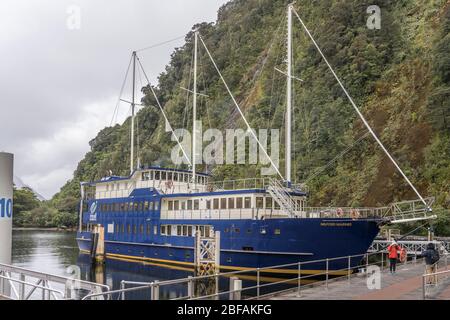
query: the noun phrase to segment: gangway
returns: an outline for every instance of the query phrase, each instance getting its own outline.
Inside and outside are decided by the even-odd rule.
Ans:
[[[430,242],[435,244],[435,247],[440,250],[441,255],[447,255],[450,251],[450,241],[436,241],[414,240],[401,240],[396,242],[402,247],[406,249],[408,255],[420,255],[424,251],[425,251],[427,246]],[[374,240],[372,244],[368,250],[369,253],[382,252],[387,253],[387,247],[393,242],[389,240]]]

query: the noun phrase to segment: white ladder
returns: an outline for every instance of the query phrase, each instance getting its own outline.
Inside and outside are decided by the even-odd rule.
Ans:
[[[281,209],[289,213],[290,216],[293,216],[296,209],[296,203],[291,197],[284,186],[277,180],[272,178],[268,181],[270,181],[269,185],[267,186],[267,190],[273,199],[279,204]]]

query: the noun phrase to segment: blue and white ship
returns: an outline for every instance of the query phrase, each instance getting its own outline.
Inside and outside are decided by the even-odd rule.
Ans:
[[[135,167],[133,162],[134,134],[134,91],[133,87],[130,175],[125,177],[109,176],[97,181],[81,183],[82,197],[80,209],[80,229],[76,237],[81,253],[91,253],[96,244],[93,229],[104,232],[104,253],[107,258],[133,260],[186,268],[194,268],[194,255],[195,235],[207,236],[220,231],[220,271],[242,270],[330,258],[364,254],[378,233],[380,227],[386,220],[377,208],[310,208],[307,204],[307,191],[305,187],[291,182],[290,156],[286,156],[285,178],[259,178],[232,180],[217,182],[209,174],[196,172],[195,165],[188,170],[154,167]],[[288,16],[287,84],[286,137],[286,154],[291,155],[291,82],[294,78],[291,74],[291,22],[293,9],[289,5]],[[348,268],[347,260],[335,260],[327,267],[331,270],[339,270]],[[324,265],[311,263],[302,273],[323,273]],[[274,273],[297,273],[296,269],[276,269]],[[194,122],[197,90],[194,78]],[[355,267],[361,258],[356,257],[348,262]],[[197,53],[198,32],[195,32],[195,49]],[[134,68],[137,54],[133,52]]]

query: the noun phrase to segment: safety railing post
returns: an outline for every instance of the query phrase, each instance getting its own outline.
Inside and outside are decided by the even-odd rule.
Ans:
[[[351,256],[348,256],[348,275],[347,275],[348,277],[348,281],[350,281],[351,275]]]
[[[257,268],[257,298],[259,298],[260,294],[260,268]]]
[[[121,300],[125,300],[125,293],[124,288],[125,290],[125,284],[124,280],[122,280],[120,286],[120,288],[122,291],[120,295],[121,295]]]
[[[384,266],[384,255],[382,251],[381,253],[381,272],[383,270]]]
[[[426,300],[426,291],[425,276],[422,275],[422,286],[423,300]]]
[[[297,296],[300,297],[301,293],[301,264],[302,263],[298,262],[298,289]]]
[[[152,284],[152,300],[159,300],[159,289],[158,280],[155,280]]]
[[[190,300],[194,295],[194,284],[192,278],[192,276],[188,276],[188,296]]]
[[[20,283],[19,300],[23,300],[25,296],[25,276],[22,272],[20,275],[20,281],[22,281],[22,283]]]
[[[326,287],[328,290],[328,286],[329,270],[329,260],[327,257],[326,262]]]

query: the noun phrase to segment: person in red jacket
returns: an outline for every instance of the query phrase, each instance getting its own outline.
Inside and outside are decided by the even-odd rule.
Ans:
[[[400,253],[401,248],[394,239],[387,249],[387,250],[389,254],[388,255],[390,263],[390,271],[392,274],[396,272],[396,265],[398,257],[399,251]]]

